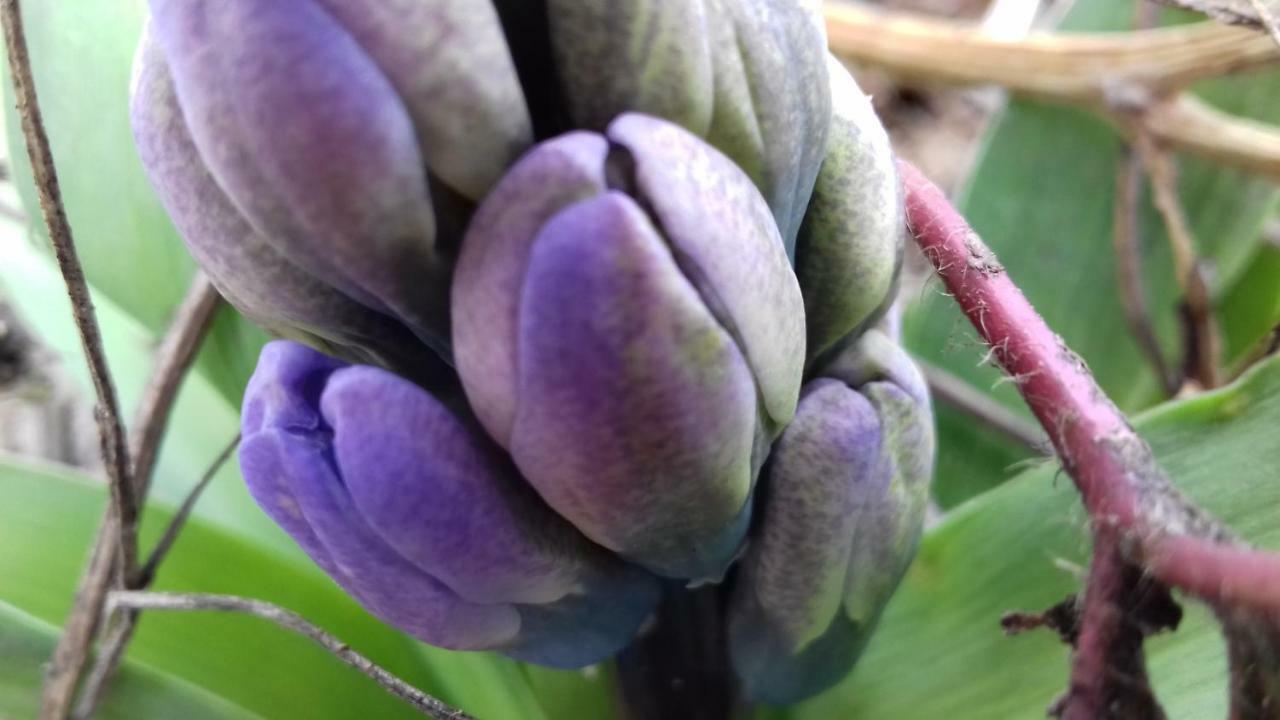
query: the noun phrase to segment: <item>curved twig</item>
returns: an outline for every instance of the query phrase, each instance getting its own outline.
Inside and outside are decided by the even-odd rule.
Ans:
[[[118,615],[105,633],[99,644],[99,649],[94,665],[86,677],[73,713],[74,718],[85,720],[93,716],[132,639],[138,620],[136,610],[126,610]],[[240,436],[238,432],[210,465],[192,488],[138,572],[130,589],[144,589],[150,586],[159,567],[176,541],[200,496],[239,444]]]
[[[234,596],[196,593],[171,593],[125,591],[111,593],[108,607],[125,610],[215,611],[248,614],[271,622],[281,627],[311,639],[346,664],[368,676],[390,693],[403,700],[427,716],[441,720],[469,720],[470,716],[419,690],[352,649],[345,643],[295,613],[264,601]]]
[[[1132,134],[1135,120],[1161,144],[1280,181],[1280,128],[1229,115],[1179,91],[1196,80],[1273,65],[1280,61],[1280,50],[1268,37],[1246,29],[1209,23],[1129,32],[1089,34],[1035,34],[1023,39],[996,38],[983,33],[976,25],[900,13],[872,10],[855,3],[826,3],[824,7],[830,46],[838,55],[871,65],[911,81],[966,85],[998,84],[1015,93],[1088,109],[1111,121],[1121,133]]]
[[[43,125],[18,0],[0,1],[0,23],[3,27],[16,102],[43,217],[71,301],[73,317],[81,339],[98,402],[95,414],[103,460],[109,483],[112,511],[103,531],[112,536],[136,525],[138,505],[118,402],[89,291],[77,253],[63,203],[47,134]],[[48,667],[40,718],[59,720],[66,716],[78,676],[87,655],[88,646],[98,622],[101,596],[90,592],[78,594],[63,637],[70,640],[59,642]],[[136,543],[124,538],[112,548],[95,547],[95,563],[109,565],[118,561],[124,570],[131,573],[136,561]]]

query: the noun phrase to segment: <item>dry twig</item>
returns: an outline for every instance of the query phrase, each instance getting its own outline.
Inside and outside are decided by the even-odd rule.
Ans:
[[[203,273],[197,273],[156,356],[156,364],[140,405],[130,446],[135,459],[133,483],[137,497],[145,497],[161,438],[183,377],[190,366],[220,304],[220,298]],[[114,507],[108,507],[98,531],[88,564],[80,582],[75,603],[58,643],[45,689],[41,718],[56,720],[66,717],[102,618],[107,592],[114,580],[124,581],[125,577],[115,560],[122,535],[118,529]],[[136,518],[130,537],[136,537]]]
[[[1187,341],[1186,373],[1197,380],[1202,388],[1213,388],[1219,384],[1220,335],[1214,315],[1208,282],[1197,253],[1195,240],[1178,195],[1176,172],[1172,157],[1156,145],[1144,130],[1135,132],[1134,147],[1151,183],[1155,205],[1163,219],[1173,258],[1175,276],[1182,293]]]
[[[1089,109],[1116,123],[1122,132],[1130,131],[1134,110],[1143,110],[1143,126],[1160,144],[1280,180],[1280,129],[1227,115],[1179,91],[1197,80],[1272,65],[1280,60],[1280,49],[1268,38],[1246,29],[1226,27],[1210,23],[1120,33],[1059,35],[1034,34],[1022,39],[993,38],[969,24],[873,10],[851,2],[824,4],[830,47],[839,55],[878,67],[904,79],[927,83],[1000,85],[1016,93]]]
[[[1041,456],[1047,452],[1047,439],[1034,424],[1028,422],[988,395],[975,389],[971,384],[947,371],[919,358],[913,358],[928,383],[931,395],[939,401],[965,414],[1036,454]]]
[[[105,523],[109,535],[136,521],[137,505],[121,415],[92,302],[63,204],[49,141],[43,125],[18,0],[0,1],[0,23],[3,27],[16,102],[43,217],[71,301],[73,315],[86,356],[97,399],[96,413],[102,455],[108,477],[114,521]],[[75,638],[91,638],[97,623],[100,599],[83,592],[77,595],[74,612],[68,621],[64,636],[72,636],[73,642],[59,642],[48,667],[41,717],[59,720],[66,715],[88,644]],[[95,550],[105,564],[118,561],[121,567],[131,572],[136,560],[136,547],[122,541],[111,554],[100,548]]]
[[[94,665],[85,679],[73,716],[78,719],[86,720],[94,715],[134,633],[138,620],[138,610],[125,610],[116,618],[102,638]],[[170,551],[200,496],[239,444],[240,438],[238,432],[210,465],[190,491],[138,573],[130,589],[144,589],[150,586],[160,565]]]
[[[1142,183],[1141,165],[1132,148],[1127,148],[1118,162],[1116,201],[1113,220],[1113,242],[1116,259],[1117,280],[1126,320],[1139,347],[1150,363],[1168,396],[1174,396],[1182,383],[1166,362],[1148,309],[1141,260],[1142,231],[1141,227],[1140,198]]]
[[[406,702],[427,716],[443,720],[468,720],[468,715],[417,689],[352,649],[345,643],[311,623],[297,614],[261,600],[223,595],[192,593],[168,593],[124,591],[111,593],[108,606],[116,609],[149,610],[234,612],[255,616],[313,640],[346,664],[371,678],[387,691]]]

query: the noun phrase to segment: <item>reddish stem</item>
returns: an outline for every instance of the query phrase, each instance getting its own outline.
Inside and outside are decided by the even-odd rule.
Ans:
[[[899,168],[905,186],[907,215],[917,242],[961,308],[992,351],[993,357],[1016,382],[1020,392],[1049,436],[1066,471],[1073,478],[1096,529],[1103,525],[1117,528],[1127,560],[1141,564],[1159,580],[1218,606],[1229,603],[1280,616],[1280,556],[1237,547],[1230,532],[1179,495],[1157,466],[1150,451],[1092,377],[1085,365],[1043,321],[1005,272],[996,258],[937,188],[912,166],[900,161]]]

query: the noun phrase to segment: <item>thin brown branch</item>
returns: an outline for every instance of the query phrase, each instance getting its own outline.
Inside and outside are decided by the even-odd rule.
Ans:
[[[1109,89],[1120,82],[1142,85],[1157,93],[1178,90],[1197,80],[1270,65],[1280,59],[1280,52],[1268,39],[1248,30],[1207,23],[1115,33],[1031,34],[1022,39],[1005,39],[984,34],[972,23],[874,9],[859,3],[824,3],[829,45],[838,54],[879,65],[913,79],[961,84],[999,84],[1022,93],[1053,100],[1107,102]]]
[[[1162,145],[1280,180],[1280,128],[1233,117],[1179,92],[1196,80],[1273,65],[1280,60],[1280,49],[1268,38],[1253,31],[1209,23],[1118,33],[1092,34],[1034,34],[1020,40],[986,36],[976,25],[866,8],[857,3],[828,3],[824,5],[830,46],[838,55],[877,67],[908,82],[958,85],[1001,85],[1015,93],[1090,110],[1115,123],[1121,132],[1131,132],[1133,110],[1144,109],[1143,126]]]
[[[352,649],[345,643],[295,613],[264,601],[234,596],[194,593],[169,593],[126,591],[118,591],[111,594],[108,605],[114,609],[231,612],[255,616],[311,639],[346,664],[371,678],[381,687],[429,717],[445,720],[467,720],[470,716],[417,689]]]
[[[94,665],[85,679],[73,716],[79,720],[86,720],[94,715],[133,635],[138,619],[138,610],[126,610],[119,614],[102,639]],[[240,438],[238,432],[206,470],[187,496],[140,570],[133,584],[133,588],[144,589],[150,586],[160,565],[171,549],[202,493],[239,444]]]
[[[42,213],[67,290],[97,398],[95,415],[104,465],[108,478],[114,517],[124,521],[103,523],[109,535],[114,536],[119,528],[136,521],[138,511],[121,414],[90,295],[63,203],[49,141],[42,120],[18,0],[1,0],[0,12],[16,103]],[[70,640],[58,643],[47,670],[40,717],[49,720],[65,718],[79,673],[87,652],[87,645],[97,626],[100,597],[92,591],[77,593],[75,608],[65,631]],[[110,564],[118,560],[130,572],[136,561],[136,546],[121,541],[114,552],[94,551],[99,563]]]
[[[974,388],[966,381],[926,361],[916,358],[915,363],[921,370],[929,386],[932,396],[942,403],[957,410],[1038,455],[1046,454],[1047,450],[1047,438],[1038,428],[984,393]]]
[[[235,437],[227,444],[206,470],[200,479],[191,489],[142,567],[136,580],[137,587],[146,587],[150,585],[158,568],[171,549],[202,493],[239,445],[240,436],[238,432]]]
[[[1117,282],[1126,320],[1134,339],[1154,370],[1168,396],[1176,394],[1181,382],[1166,362],[1163,351],[1156,334],[1147,303],[1141,256],[1142,235],[1140,205],[1142,171],[1138,158],[1131,148],[1127,148],[1118,162],[1116,199],[1113,218],[1113,244],[1116,257]]]
[[[1220,334],[1211,306],[1212,302],[1207,279],[1196,249],[1196,243],[1178,194],[1176,171],[1172,157],[1156,145],[1144,131],[1137,131],[1134,146],[1151,182],[1154,204],[1163,219],[1173,258],[1175,275],[1182,294],[1184,307],[1187,353],[1186,372],[1204,388],[1213,388],[1219,384]]]
[[[220,304],[220,298],[202,273],[197,273],[156,355],[155,367],[139,407],[131,442],[131,455],[135,458],[133,486],[138,497],[145,497],[160,442],[181,382],[190,366]],[[108,590],[114,581],[124,578],[116,559],[121,536],[113,506],[108,506],[96,536],[93,550],[77,591],[75,602],[55,651],[46,685],[44,705],[48,710],[41,719],[58,720],[67,716],[102,618]]]
[[[135,417],[136,432],[131,439],[131,450],[133,454],[135,486],[140,497],[146,497],[161,441],[164,435],[177,393],[222,302],[221,297],[203,272],[196,272],[190,285],[157,352],[151,380],[145,389]]]

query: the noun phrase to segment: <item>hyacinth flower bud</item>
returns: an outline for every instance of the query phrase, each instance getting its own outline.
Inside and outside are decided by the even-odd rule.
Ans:
[[[867,642],[883,608],[912,559],[921,531],[933,462],[934,436],[929,400],[923,379],[904,351],[882,332],[874,328],[845,350],[804,387],[795,418],[778,441],[762,481],[765,502],[730,600],[729,641],[731,659],[748,695],[765,703],[792,703],[827,688],[847,674]]]
[[[831,84],[832,116],[826,152],[796,244],[796,271],[804,296],[810,366],[839,351],[844,341],[858,336],[879,319],[893,299],[905,241],[905,215],[901,188],[889,139],[870,102],[841,63],[828,54],[828,75]]]
[[[417,386],[380,368],[347,365],[289,340],[267,345],[245,395],[240,461],[251,491],[258,503],[332,578],[376,616],[436,646],[458,649],[496,649],[523,660],[559,667],[578,667],[601,660],[626,645],[659,597],[656,579],[595,546],[555,514],[519,478],[507,459],[476,427]]]
[[[794,414],[804,360],[803,302],[771,212],[750,179],[729,159],[680,126],[649,116],[627,113],[610,124],[603,135],[577,131],[538,145],[515,165],[477,212],[464,242],[453,286],[454,343],[460,378],[478,418],[548,504],[591,539],[660,575],[688,579],[719,579],[738,549],[749,522],[753,480],[770,442]]]
[[[356,3],[345,0],[152,0],[151,39],[158,48],[139,53],[140,92],[135,94],[134,117],[144,162],[182,234],[215,282],[243,311],[288,335],[329,340],[337,347],[363,347],[364,334],[377,334],[380,346],[399,343],[377,326],[393,325],[448,357],[448,286],[451,258],[470,211],[533,139],[528,114],[497,14],[489,3],[466,0],[369,0]],[[341,307],[332,321],[314,306],[301,310],[303,296]],[[157,125],[174,138],[168,143],[154,138]]]
[[[572,126],[601,130],[622,112],[640,112],[675,122],[720,150],[746,172],[769,204],[790,255],[823,155],[831,109],[825,60],[826,39],[819,3],[811,0],[691,0],[687,2],[663,2],[656,0],[613,0],[609,2],[546,0],[551,49]]]

